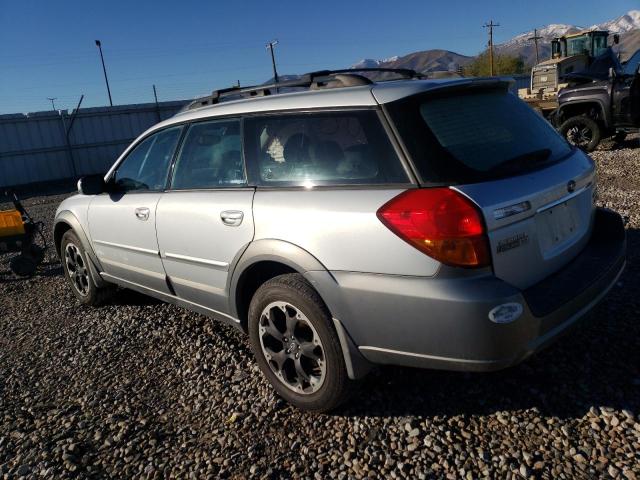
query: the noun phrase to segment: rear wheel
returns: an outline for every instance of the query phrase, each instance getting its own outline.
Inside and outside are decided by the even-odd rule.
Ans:
[[[113,290],[113,287],[98,287],[93,280],[90,273],[87,255],[77,235],[71,229],[63,235],[61,243],[61,259],[65,276],[70,285],[75,296],[81,303],[89,305],[98,305],[108,298]]]
[[[332,324],[331,316],[319,295],[299,274],[285,274],[269,280],[258,289],[251,302],[249,310],[249,333],[253,352],[262,371],[278,393],[290,403],[303,410],[318,412],[331,410],[347,399],[352,382],[348,377],[338,338]]]
[[[566,138],[568,142],[577,147],[588,152],[594,151],[601,139],[601,129],[597,122],[586,116],[577,116],[568,119],[561,125],[559,130],[562,135]]]

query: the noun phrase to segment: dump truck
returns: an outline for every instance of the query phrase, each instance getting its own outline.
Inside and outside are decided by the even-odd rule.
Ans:
[[[605,52],[608,47],[609,31],[591,30],[558,37],[553,39],[551,45],[551,58],[536,65],[532,68],[531,75],[530,88],[518,89],[518,95],[533,108],[546,117],[558,107],[557,95],[559,90],[567,85],[563,80],[564,76],[570,73],[584,70],[590,65],[594,58]],[[618,36],[614,35],[613,43],[618,43]]]

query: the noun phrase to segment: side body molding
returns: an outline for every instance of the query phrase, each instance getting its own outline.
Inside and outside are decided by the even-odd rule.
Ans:
[[[89,240],[88,236],[80,222],[72,211],[68,210],[63,210],[57,213],[54,222],[54,237],[57,238],[59,229],[63,228],[63,224],[68,224],[81,241],[83,247],[89,258],[89,268],[93,281],[99,286],[104,286],[106,283],[99,273],[102,269],[101,265]],[[57,245],[56,249],[59,257],[62,261],[62,252],[58,250]]]

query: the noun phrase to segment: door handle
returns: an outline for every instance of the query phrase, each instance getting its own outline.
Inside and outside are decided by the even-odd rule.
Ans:
[[[138,219],[144,221],[148,220],[150,211],[149,208],[144,207],[140,207],[135,209],[135,214]]]
[[[220,216],[223,223],[228,226],[238,226],[242,223],[244,215],[243,211],[232,210],[229,210],[221,212]]]

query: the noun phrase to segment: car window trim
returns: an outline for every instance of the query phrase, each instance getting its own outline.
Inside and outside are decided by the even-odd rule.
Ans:
[[[260,191],[317,191],[340,190],[404,190],[408,189],[419,188],[417,184],[407,183],[372,184],[366,184],[345,184],[323,185],[315,185],[311,187],[300,185],[278,186],[266,186],[260,185],[251,187]]]
[[[153,135],[159,134],[167,130],[175,128],[181,128],[180,136],[175,148],[167,171],[167,176],[171,169],[177,151],[181,143],[185,130],[183,123],[176,123],[152,131],[143,137],[139,138],[126,149],[118,160],[112,166],[105,176],[104,179],[106,183],[110,182],[113,178],[114,175],[122,164],[137,147]],[[156,189],[152,190],[134,190],[126,191],[123,193],[143,192],[155,193],[165,191],[162,189]]]
[[[198,191],[221,190],[238,189],[250,187],[249,178],[245,156],[244,135],[244,118],[236,114],[232,115],[212,117],[183,122],[185,127],[182,136],[172,159],[169,175],[165,187],[164,192],[186,191]],[[233,185],[226,187],[213,187],[186,189],[176,189],[172,188],[175,165],[179,154],[182,150],[184,141],[190,129],[195,125],[202,123],[209,123],[235,120],[239,120],[240,126],[240,139],[241,155],[244,168],[245,182],[237,186]]]
[[[386,107],[386,104],[382,104],[379,109],[379,115],[384,128],[387,133],[398,156],[402,163],[411,184],[415,184],[420,185],[420,176],[414,165],[407,149],[403,142],[395,125],[392,121],[389,113]]]
[[[262,186],[254,182],[249,172],[249,166],[246,155],[245,119],[257,116],[277,115],[303,113],[319,113],[365,111],[371,110],[376,111],[399,159],[408,177],[407,183],[395,184],[341,184],[317,186],[313,188],[327,189],[332,188],[373,188],[392,186],[410,188],[420,184],[419,178],[414,169],[411,158],[406,152],[397,134],[390,135],[389,129],[393,132],[395,127],[384,112],[384,105],[349,105],[345,106],[331,106],[325,107],[277,109],[265,111],[224,114],[181,120],[151,131],[143,137],[138,138],[125,150],[121,156],[111,167],[105,176],[105,182],[109,181],[120,165],[128,156],[130,152],[150,136],[170,128],[182,127],[182,133],[170,164],[168,180],[172,177],[177,154],[182,147],[182,143],[190,126],[198,123],[237,118],[241,121],[242,154],[247,182],[237,187],[232,186],[220,188],[202,189],[194,189],[189,191],[224,190],[248,188],[275,189],[290,189],[307,188],[296,186]],[[130,191],[126,193],[184,191],[188,190],[174,190],[170,188],[170,182],[166,182],[164,190]]]
[[[137,137],[133,141],[122,153],[106,173],[104,178],[107,182],[118,167],[134,148],[150,136],[161,131],[179,126],[188,126],[192,124],[220,119],[235,118],[241,118],[243,123],[246,117],[259,116],[273,114],[275,115],[289,113],[321,112],[361,110],[378,110],[379,106],[373,105],[367,106],[365,105],[357,106],[337,106],[329,107],[278,109],[256,112],[249,111],[244,113],[232,113],[217,115],[205,116],[194,119],[187,119],[176,121],[172,123],[150,131],[143,137]]]
[[[242,128],[243,138],[243,155],[246,155],[246,147],[247,139],[244,127],[245,118],[285,115],[325,113],[339,112],[343,113],[365,111],[374,111],[382,128],[387,136],[407,178],[407,182],[381,183],[364,183],[360,184],[348,183],[339,183],[328,185],[315,185],[311,188],[300,185],[264,185],[259,182],[259,173],[255,171],[256,165],[250,171],[248,161],[245,156],[245,167],[249,181],[248,185],[261,190],[285,190],[300,189],[304,190],[317,189],[328,189],[335,188],[346,189],[353,187],[360,189],[365,188],[395,186],[401,186],[405,188],[409,188],[418,184],[418,177],[414,173],[410,164],[391,129],[391,124],[386,117],[381,105],[376,106],[329,107],[306,109],[293,109],[262,112],[252,112],[248,114],[243,114],[243,124]]]

